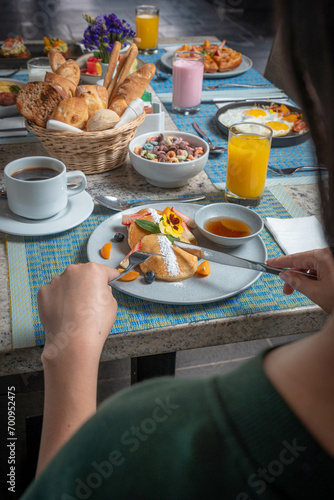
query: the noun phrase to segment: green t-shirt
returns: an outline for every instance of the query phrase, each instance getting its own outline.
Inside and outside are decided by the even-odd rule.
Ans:
[[[23,496],[24,500],[122,499],[141,500],[183,500],[188,499],[267,500],[286,499],[317,500],[334,498],[334,460],[320,447],[287,406],[266,377],[262,367],[263,353],[227,375],[200,380],[183,380],[165,377],[142,383],[119,393],[102,404],[96,415],[83,426],[61,450]]]

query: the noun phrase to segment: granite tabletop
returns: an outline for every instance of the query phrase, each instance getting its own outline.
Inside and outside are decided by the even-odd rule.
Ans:
[[[249,340],[318,331],[326,320],[327,316],[317,305],[284,310],[263,312],[246,316],[242,316],[177,325],[170,327],[110,335],[105,344],[101,359],[103,361],[184,350]],[[172,196],[199,193],[213,193],[218,192],[204,171],[189,181],[186,186],[174,189],[161,189],[148,184],[145,179],[135,172],[128,157],[122,167],[105,173],[87,176],[88,185],[87,190],[93,197],[97,194],[107,194],[121,197],[125,199],[135,199],[140,191],[140,197],[154,198],[161,195]],[[13,350],[12,346],[6,253],[5,246],[5,234],[0,232],[0,376],[23,373],[42,370],[40,356],[42,347],[36,347]],[[6,164],[15,159],[26,156],[48,156],[48,154],[39,142],[0,145],[0,183],[3,183],[3,169]],[[313,183],[283,187],[308,215],[312,214],[319,215],[317,189]],[[177,128],[166,112],[165,130],[175,130]],[[158,99],[152,88],[153,100]],[[169,41],[175,44],[175,39]]]

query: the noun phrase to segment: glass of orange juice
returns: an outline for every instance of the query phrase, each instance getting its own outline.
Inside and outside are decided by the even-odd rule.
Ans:
[[[247,122],[234,124],[229,128],[227,168],[225,194],[226,201],[252,207],[258,206],[261,202],[264,190],[272,138],[272,130],[267,126],[260,124]]]
[[[138,48],[140,53],[152,54],[157,52],[158,40],[159,11],[159,9],[152,5],[141,5],[136,7],[136,36],[142,40],[138,46]]]

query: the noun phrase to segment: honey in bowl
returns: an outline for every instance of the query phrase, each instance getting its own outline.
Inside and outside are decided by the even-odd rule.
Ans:
[[[221,236],[232,238],[239,238],[248,236],[252,234],[251,228],[244,222],[238,219],[230,217],[216,217],[207,220],[204,224],[204,229],[209,232],[216,235]]]

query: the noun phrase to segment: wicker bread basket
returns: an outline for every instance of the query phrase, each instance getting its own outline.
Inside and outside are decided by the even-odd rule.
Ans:
[[[39,126],[29,120],[26,120],[26,128],[36,136],[41,142],[50,155],[62,161],[66,166],[68,170],[80,170],[87,174],[95,174],[105,172],[116,168],[122,165],[126,158],[128,151],[128,145],[135,135],[138,126],[142,123],[145,118],[145,111],[138,118],[116,129],[111,129],[103,131],[93,132],[74,133],[50,130]]]

